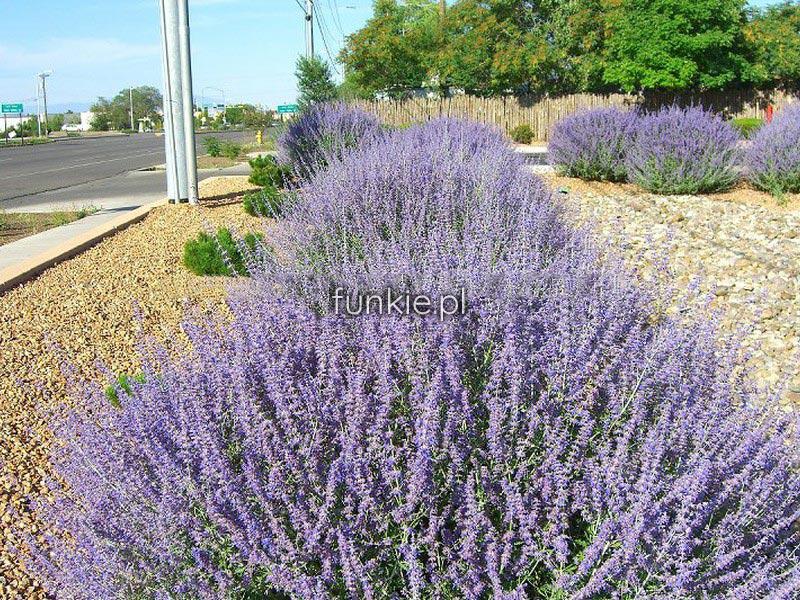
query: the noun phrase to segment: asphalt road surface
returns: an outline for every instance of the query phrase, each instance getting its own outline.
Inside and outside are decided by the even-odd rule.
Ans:
[[[125,173],[165,163],[164,138],[153,134],[137,134],[129,136],[98,137],[89,139],[73,138],[48,144],[0,149],[0,211],[18,203],[8,201],[47,192],[93,183]],[[252,132],[214,132],[215,137],[237,141],[250,141],[254,138]],[[198,153],[202,152],[203,135],[197,136]]]

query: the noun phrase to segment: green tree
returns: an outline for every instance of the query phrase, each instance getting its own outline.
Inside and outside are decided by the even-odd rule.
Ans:
[[[747,59],[743,28],[745,21],[745,0],[619,0],[606,13],[607,38],[605,42],[604,66],[604,81],[629,92],[648,89],[697,90],[722,88],[753,76]]]
[[[300,57],[297,62],[295,75],[296,75],[299,93],[298,102],[301,110],[305,110],[314,104],[334,100],[337,96],[337,86],[333,81],[329,65],[323,60],[317,57]]]
[[[788,2],[755,12],[753,19],[745,26],[745,36],[751,48],[755,74],[754,78],[758,83],[770,86],[797,86],[800,82],[800,3]]]
[[[130,103],[129,90],[126,88],[118,93],[111,101],[101,96],[91,108],[94,115],[91,125],[92,129],[103,130],[113,129],[117,130],[130,128]],[[139,86],[132,90],[135,123],[140,118],[148,118],[155,123],[160,122],[160,110],[163,104],[161,94],[156,88],[149,86]]]
[[[373,16],[362,29],[347,38],[346,44],[339,57],[345,68],[345,87],[351,95],[371,96],[380,91],[392,95],[403,95],[408,89],[422,87],[432,83],[431,77],[436,55],[441,39],[440,18],[438,4],[435,0],[407,0],[402,4],[394,0],[376,0]]]
[[[547,0],[534,3],[522,0],[459,0],[448,10],[444,25],[444,42],[436,62],[443,79],[450,86],[463,88],[471,93],[548,92],[554,93],[580,90],[600,80],[596,56],[603,40],[602,0]]]

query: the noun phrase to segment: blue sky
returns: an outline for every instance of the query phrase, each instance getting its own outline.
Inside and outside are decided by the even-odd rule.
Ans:
[[[55,71],[48,81],[48,104],[59,110],[59,105],[87,103],[99,96],[112,96],[130,84],[162,86],[158,0],[90,0],[66,2],[62,0],[0,0],[0,23],[5,24],[0,34],[0,101],[5,102],[26,101],[26,109],[35,104],[35,74],[43,70]],[[190,0],[194,90],[198,98],[206,86],[224,89],[227,102],[246,101],[271,106],[295,99],[294,62],[304,50],[304,15],[295,0]],[[317,53],[328,57],[320,32],[335,57],[342,45],[344,36],[359,29],[371,14],[372,0],[316,0],[317,12],[323,26],[316,31]],[[220,92],[207,89],[205,95],[221,101]]]
[[[99,96],[111,96],[131,84],[161,86],[160,38],[157,0],[0,0],[0,23],[4,24],[0,37],[0,102],[24,101],[27,109],[34,105],[35,88],[34,75],[39,71],[52,69],[54,73],[48,81],[48,103],[56,110],[63,110],[66,105],[79,110]],[[200,97],[206,87],[223,88],[228,102],[246,101],[270,106],[294,100],[296,93],[293,73],[295,60],[304,49],[304,28],[303,13],[295,0],[190,0],[190,8],[195,94]],[[332,55],[337,55],[345,36],[361,27],[371,14],[372,0],[315,0],[324,38]],[[327,53],[317,27],[317,51],[326,58]],[[221,100],[220,92],[206,89],[204,94],[217,102]],[[756,5],[771,4],[770,0],[757,0]]]

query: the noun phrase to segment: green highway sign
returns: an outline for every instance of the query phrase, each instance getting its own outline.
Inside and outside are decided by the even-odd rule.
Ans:
[[[0,105],[0,112],[4,114],[19,114],[23,112],[24,108],[22,103],[15,103],[13,104],[4,104]]]
[[[299,112],[299,106],[296,104],[290,104],[286,105],[279,105],[277,108],[277,112],[280,114],[288,114],[295,113]]]

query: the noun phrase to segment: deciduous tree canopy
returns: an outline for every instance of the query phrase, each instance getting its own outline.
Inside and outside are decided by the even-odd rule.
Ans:
[[[792,2],[763,10],[748,9],[744,0],[455,0],[442,16],[435,0],[375,0],[374,15],[361,30],[350,36],[339,58],[345,67],[347,90],[366,97],[381,93],[398,96],[416,88],[459,89],[478,94],[531,93],[567,93],[581,91],[704,90],[751,84],[792,85],[800,81],[800,5]]]
[[[101,96],[97,101],[91,108],[94,116],[91,125],[94,130],[103,130],[114,129],[118,130],[130,128],[131,124],[130,110],[131,106],[129,90],[126,88],[118,93],[111,101]],[[132,89],[134,124],[139,119],[148,118],[154,123],[161,123],[162,96],[158,89],[150,86],[140,86]]]

